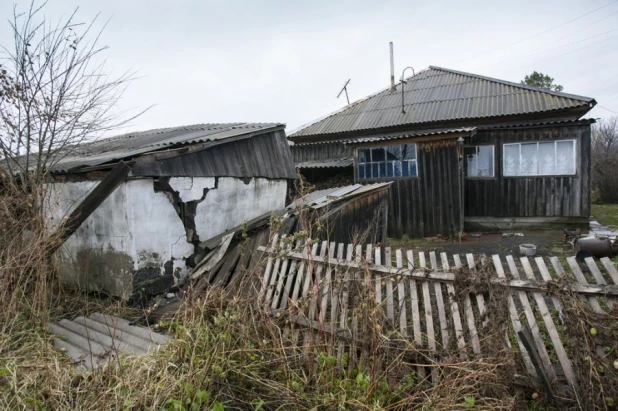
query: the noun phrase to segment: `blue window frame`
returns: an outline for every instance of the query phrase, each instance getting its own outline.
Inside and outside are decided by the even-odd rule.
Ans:
[[[390,179],[394,178],[417,177],[417,151],[416,144],[399,144],[380,147],[358,149],[357,173],[359,179],[377,179],[381,178]]]

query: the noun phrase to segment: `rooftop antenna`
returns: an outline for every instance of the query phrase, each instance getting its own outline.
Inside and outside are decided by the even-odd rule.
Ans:
[[[394,57],[393,42],[389,42],[390,54],[390,77],[391,89],[390,87],[391,92],[395,91],[396,89],[395,84],[394,63]]]
[[[402,85],[401,88],[401,100],[402,110],[402,114],[405,114],[404,97],[404,84],[407,84],[407,82],[404,78],[405,72],[407,69],[411,69],[413,72],[413,77],[415,76],[415,72],[413,68],[409,66],[405,68],[404,69],[402,73],[401,80]]]
[[[345,83],[343,87],[337,96],[337,98],[339,98],[341,94],[345,91],[345,93],[347,101],[347,105],[349,105],[350,104],[347,89],[347,87],[350,82],[351,79],[348,79],[346,83]]]

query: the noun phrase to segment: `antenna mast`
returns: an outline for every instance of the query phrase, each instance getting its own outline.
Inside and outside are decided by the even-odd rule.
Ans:
[[[347,89],[347,87],[350,82],[351,79],[348,79],[346,83],[345,83],[343,87],[337,96],[337,98],[339,98],[341,94],[345,91],[345,93],[347,101],[347,105],[349,105],[350,104]]]

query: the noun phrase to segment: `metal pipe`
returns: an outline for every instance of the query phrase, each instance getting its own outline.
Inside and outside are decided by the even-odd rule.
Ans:
[[[390,52],[390,75],[391,87],[391,91],[395,91],[395,82],[394,63],[394,59],[393,42],[389,42]]]
[[[405,72],[408,68],[412,70],[413,72],[413,78],[415,75],[414,69],[410,66],[409,66],[405,68],[404,67],[401,78],[401,90],[402,110],[402,114],[405,114],[404,101],[404,84],[408,84],[407,83],[404,79]]]

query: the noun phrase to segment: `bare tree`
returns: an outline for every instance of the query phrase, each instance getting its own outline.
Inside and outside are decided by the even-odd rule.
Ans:
[[[592,175],[593,183],[593,187],[596,191],[596,195],[599,201],[605,203],[618,203],[618,117],[612,117],[612,118],[600,121],[593,127],[592,136],[592,161],[593,171]]]
[[[0,66],[0,180],[4,186],[11,185],[25,193],[37,191],[49,175],[50,170],[63,158],[69,155],[84,141],[98,138],[103,132],[122,126],[135,117],[129,117],[124,113],[115,111],[115,106],[128,84],[133,78],[133,73],[126,72],[118,77],[111,77],[105,65],[104,52],[108,47],[99,45],[100,36],[103,28],[95,30],[96,18],[87,25],[76,21],[76,10],[68,17],[55,24],[48,21],[42,13],[46,3],[39,5],[33,0],[26,12],[19,12],[16,5],[10,22],[14,44],[1,47]]]

